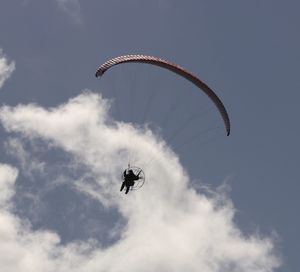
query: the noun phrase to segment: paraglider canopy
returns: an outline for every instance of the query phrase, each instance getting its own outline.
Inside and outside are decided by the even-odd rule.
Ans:
[[[146,63],[158,66],[169,70],[183,77],[191,82],[204,92],[212,101],[216,106],[218,110],[222,117],[226,131],[228,137],[230,133],[230,120],[227,112],[224,105],[220,99],[210,87],[200,80],[200,79],[181,67],[175,64],[165,60],[155,57],[151,56],[139,55],[123,55],[125,56],[120,56],[109,60],[100,66],[97,70],[95,76],[100,77],[109,69],[114,66],[119,64],[131,62]]]

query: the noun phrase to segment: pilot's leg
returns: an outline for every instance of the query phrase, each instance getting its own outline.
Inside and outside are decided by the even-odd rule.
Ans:
[[[122,191],[125,185],[125,182],[123,182],[121,186],[120,191]]]
[[[126,186],[126,189],[125,194],[127,194],[129,192],[130,186]]]

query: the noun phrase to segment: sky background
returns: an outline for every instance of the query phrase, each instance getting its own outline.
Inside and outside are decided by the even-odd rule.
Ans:
[[[300,45],[299,30],[299,3],[295,1],[181,1],[159,0],[148,1],[126,0],[99,1],[53,0],[14,0],[0,2],[0,100],[1,177],[4,189],[1,195],[2,245],[12,237],[15,242],[10,242],[11,256],[25,261],[15,265],[7,260],[4,253],[0,263],[7,271],[21,271],[20,267],[28,267],[28,271],[55,271],[56,264],[67,271],[78,262],[84,263],[88,272],[103,265],[103,271],[123,271],[111,264],[120,254],[126,256],[131,248],[147,244],[144,237],[155,234],[158,242],[126,264],[133,271],[200,271],[233,271],[281,271],[295,271],[299,266],[299,177],[299,75]],[[226,137],[222,124],[207,98],[193,91],[193,86],[173,75],[157,68],[132,65],[114,68],[98,81],[93,75],[99,65],[109,59],[123,54],[142,54],[158,56],[179,64],[198,76],[216,91],[228,110],[232,125],[231,137]],[[147,181],[144,187],[125,198],[118,191],[118,176],[128,161],[128,157],[145,170]],[[185,258],[174,261],[170,256],[174,244],[162,242],[154,226],[161,226],[162,233],[176,233],[174,243],[186,244],[188,249]],[[148,230],[141,222],[151,214],[170,214],[171,219],[153,218]],[[199,247],[191,245],[190,237],[184,235],[189,232],[199,235]],[[169,109],[179,101],[181,106],[168,117]],[[168,229],[181,221],[180,217],[188,226],[178,225],[178,230]],[[203,208],[206,200],[210,206],[207,218]],[[147,120],[154,134],[142,127]],[[192,116],[199,111],[204,118],[200,121]],[[189,210],[187,219],[180,213],[181,209]],[[223,239],[212,234],[219,231],[225,233]],[[160,252],[159,242],[170,246]],[[32,249],[33,255],[22,258],[28,250]],[[43,264],[25,260],[44,260]],[[217,127],[217,132],[202,132]],[[239,256],[229,245],[243,253]],[[130,122],[139,123],[141,127],[131,126]],[[176,135],[177,129],[187,134]],[[176,141],[168,141],[175,133]],[[7,248],[0,246],[0,251],[7,252]],[[21,229],[23,239],[17,239]],[[193,143],[185,144],[192,137]],[[211,256],[206,248],[212,248]],[[37,241],[44,241],[40,247]],[[168,265],[176,263],[176,268]],[[58,259],[51,257],[61,255]]]

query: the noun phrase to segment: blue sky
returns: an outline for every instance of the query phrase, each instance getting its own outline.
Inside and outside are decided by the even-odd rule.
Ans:
[[[169,1],[165,0],[145,1],[58,1],[17,0],[0,3],[0,35],[1,163],[3,189],[2,206],[8,236],[25,228],[22,240],[31,242],[18,243],[19,236],[12,236],[11,248],[15,248],[11,255],[43,260],[44,265],[38,262],[26,263],[29,272],[44,268],[53,271],[58,264],[67,269],[80,259],[91,271],[101,264],[94,262],[92,255],[102,261],[104,271],[120,271],[110,261],[119,254],[126,255],[131,244],[145,254],[137,257],[139,266],[128,266],[131,270],[150,271],[158,268],[176,271],[171,265],[170,246],[184,243],[188,249],[184,259],[178,258],[177,269],[182,272],[188,260],[190,271],[226,269],[239,269],[243,271],[272,271],[281,263],[277,271],[295,271],[298,266],[300,220],[296,212],[299,207],[299,106],[299,50],[298,17],[299,4],[295,1],[209,1]],[[93,77],[98,66],[108,59],[119,55],[136,53],[158,56],[177,63],[194,73],[215,90],[225,104],[232,122],[232,133],[230,137],[223,135],[222,125],[208,99],[193,93],[193,87],[167,72],[144,66],[126,66],[114,69],[99,81]],[[135,161],[145,169],[147,180],[145,187],[126,198],[118,192],[119,172],[127,165],[128,157],[135,157]],[[180,129],[189,116],[197,111],[204,116],[200,123],[196,120],[170,143],[168,136]],[[149,252],[140,246],[148,243],[145,237],[159,226],[170,239],[164,243],[162,238],[154,237]],[[183,102],[167,125],[159,128],[170,106],[178,100]],[[11,264],[3,254],[0,264],[8,271],[19,271],[24,263]],[[182,145],[192,136],[210,127],[212,120],[217,132],[199,134],[191,144]],[[176,229],[171,228],[183,215],[183,207],[187,207],[186,223]],[[198,232],[197,246],[192,246],[186,230]],[[55,259],[48,257],[54,252],[69,252],[71,261],[64,257]],[[148,229],[140,222],[152,214],[156,214]],[[240,256],[232,250],[235,241],[246,251]],[[222,222],[221,238],[212,234],[217,226],[215,222]],[[26,247],[33,249],[38,255],[26,256]],[[39,248],[36,238],[39,234],[44,245]],[[211,255],[201,254],[208,248],[213,248]],[[150,122],[150,131],[143,127],[145,121]],[[163,219],[165,213],[174,215],[169,219]],[[256,254],[248,255],[252,245]],[[221,261],[224,252],[232,252]],[[222,241],[227,241],[228,248],[222,247]],[[132,126],[130,122],[138,122],[140,126]],[[161,206],[152,208],[156,200]],[[248,264],[243,263],[243,257],[250,260]],[[200,221],[193,221],[199,213]],[[239,234],[231,237],[231,231]],[[85,254],[81,246],[91,254]],[[158,182],[161,176],[165,183]],[[210,208],[205,211],[205,202]],[[133,229],[136,235],[129,235]],[[256,266],[258,259],[263,261]]]

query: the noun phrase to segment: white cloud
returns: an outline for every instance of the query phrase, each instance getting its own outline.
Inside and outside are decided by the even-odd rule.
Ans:
[[[81,24],[82,23],[81,8],[79,1],[80,0],[56,0],[58,5],[61,10],[70,16],[74,22]]]
[[[41,173],[43,172],[45,167],[45,163],[41,162],[36,159],[25,149],[21,140],[17,138],[10,138],[5,144],[6,149],[7,153],[16,158],[17,158],[20,163],[21,168],[23,173],[27,176],[31,177],[33,174],[33,172],[37,172]]]
[[[52,146],[58,147],[72,155],[76,161],[85,165],[94,177],[95,185],[82,178],[77,180],[77,189],[85,192],[108,207],[116,207],[127,222],[125,228],[113,230],[120,231],[120,240],[104,249],[93,241],[77,242],[63,246],[59,244],[59,238],[56,234],[46,231],[33,231],[18,218],[9,213],[7,208],[0,210],[0,271],[62,271],[66,272],[93,271],[117,272],[126,271],[175,271],[200,271],[213,272],[217,271],[270,272],[280,265],[280,261],[274,252],[274,245],[271,237],[262,237],[258,234],[245,236],[234,223],[234,208],[229,198],[220,192],[208,197],[188,187],[189,179],[176,156],[161,139],[145,128],[138,128],[126,123],[116,122],[109,117],[110,102],[93,93],[86,92],[56,108],[47,109],[32,104],[13,107],[4,106],[0,110],[0,120],[8,132],[14,132],[32,140],[42,139]],[[143,168],[146,174],[147,182],[141,190],[124,195],[119,192],[120,174],[130,157],[131,162]],[[3,182],[4,192],[10,192],[16,175],[13,169],[6,166],[0,169],[0,176],[8,177],[9,182]],[[5,193],[7,200],[11,193]]]
[[[11,207],[7,205],[2,205],[7,203],[13,195],[14,191],[14,185],[18,174],[18,170],[8,165],[0,164],[0,185],[1,189],[0,193],[0,202],[1,206],[0,211],[0,267],[1,271],[25,271],[23,272],[32,271],[47,271],[47,267],[49,264],[49,256],[53,247],[59,240],[56,234],[45,232],[35,231],[37,232],[31,232],[27,223],[14,216],[11,211]]]
[[[3,53],[3,51],[0,47],[0,87],[1,89],[7,79],[9,78],[15,69],[15,63],[13,62],[9,62],[7,58]]]
[[[1,206],[5,204],[10,200],[14,193],[13,185],[18,173],[17,169],[13,168],[8,165],[2,164],[0,164],[0,189],[1,187],[0,194],[0,204]]]

